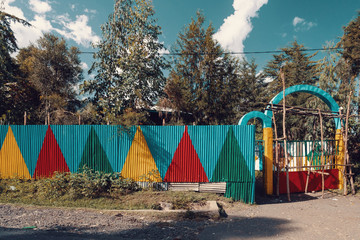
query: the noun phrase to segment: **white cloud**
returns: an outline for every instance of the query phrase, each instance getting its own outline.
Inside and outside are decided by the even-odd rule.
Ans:
[[[305,20],[302,18],[296,16],[293,20],[293,25],[294,27],[299,24],[304,22]]]
[[[251,18],[257,17],[257,13],[261,7],[265,4],[267,4],[268,0],[234,0],[233,5],[234,13],[226,18],[217,33],[214,34],[214,38],[221,44],[221,46],[230,51],[242,52],[244,49],[243,41],[244,41],[252,30]]]
[[[85,62],[81,62],[81,67],[83,70],[87,70],[89,68],[87,64]]]
[[[68,13],[56,16],[49,15],[48,12],[52,9],[48,2],[37,0],[30,0],[30,7],[34,12],[33,19],[26,19],[22,9],[11,5],[16,0],[5,0],[4,5],[5,11],[31,23],[32,27],[25,27],[21,24],[17,23],[10,23],[17,39],[18,45],[20,48],[27,47],[29,44],[34,43],[45,33],[55,31],[67,39],[72,39],[78,44],[87,47],[89,46],[91,42],[97,42],[101,39],[96,35],[88,24],[88,18],[85,14],[77,16],[74,22]],[[61,25],[56,27],[51,24],[54,23]]]
[[[22,19],[25,19],[23,11],[19,8],[18,7],[10,6],[11,3],[15,2],[15,0],[5,0],[4,3],[4,11],[8,13],[16,16]]]
[[[311,29],[313,27],[317,26],[317,23],[311,22],[309,22],[304,19],[297,16],[293,19],[292,25],[293,23],[294,29],[296,32],[301,31],[307,31]]]
[[[95,14],[97,13],[97,11],[92,9],[86,9],[88,8],[84,9],[85,14],[86,13],[90,13]]]
[[[162,54],[160,55],[165,54],[170,54],[170,51],[167,49],[163,48],[159,50],[159,54]]]
[[[85,15],[80,15],[76,16],[76,20],[75,21],[71,21],[68,16],[68,15],[57,16],[59,17],[57,19],[59,22],[63,27],[62,29],[53,29],[56,31],[60,34],[64,36],[65,38],[74,40],[77,44],[87,46],[89,46],[91,42],[96,42],[100,41],[100,38],[93,32],[91,27],[88,24],[88,17]]]
[[[17,43],[19,48],[25,47],[29,45],[30,43],[34,43],[39,37],[41,37],[43,32],[51,31],[52,27],[49,21],[48,22],[44,16],[35,15],[34,19],[30,21],[26,19],[23,12],[21,8],[9,5],[15,1],[13,0],[9,0],[4,2],[4,7],[6,12],[14,15],[20,18],[28,21],[33,26],[27,27],[19,23],[11,23],[11,26],[14,32],[17,39]]]
[[[51,6],[47,2],[39,0],[30,0],[29,2],[31,10],[32,10],[36,13],[41,14],[43,14],[52,10]]]

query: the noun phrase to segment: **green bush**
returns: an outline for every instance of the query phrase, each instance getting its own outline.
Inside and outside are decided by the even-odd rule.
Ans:
[[[11,197],[20,196],[35,197],[39,199],[56,199],[61,198],[73,200],[84,198],[90,198],[92,199],[102,197],[119,197],[125,194],[128,194],[140,190],[140,188],[137,183],[132,180],[125,179],[117,173],[105,173],[93,170],[85,167],[80,173],[55,173],[52,178],[34,179],[30,180],[18,179],[4,179],[0,180],[0,194],[11,194]],[[12,185],[17,190],[9,190]]]

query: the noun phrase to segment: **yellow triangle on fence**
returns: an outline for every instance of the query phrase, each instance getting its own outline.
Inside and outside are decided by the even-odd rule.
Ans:
[[[30,179],[31,176],[26,165],[23,157],[21,153],[10,126],[9,125],[8,131],[0,151],[0,178],[16,178],[14,177]]]
[[[153,157],[148,146],[145,138],[139,125],[135,134],[134,139],[130,148],[128,154],[121,172],[121,175],[125,178],[130,178],[136,181],[143,181],[160,182],[162,181],[157,167]]]

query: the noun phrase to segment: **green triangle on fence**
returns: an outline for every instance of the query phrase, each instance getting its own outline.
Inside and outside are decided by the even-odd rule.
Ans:
[[[212,182],[221,182],[225,181],[236,182],[252,182],[252,177],[244,158],[237,140],[234,134],[232,126],[230,127],[228,132],[217,162],[212,178]]]
[[[105,172],[109,173],[114,171],[113,170],[106,154],[100,142],[99,138],[96,133],[94,128],[92,127],[90,131],[90,133],[87,139],[79,166],[79,171],[81,171],[82,170],[84,166],[88,167],[94,170],[95,171]]]

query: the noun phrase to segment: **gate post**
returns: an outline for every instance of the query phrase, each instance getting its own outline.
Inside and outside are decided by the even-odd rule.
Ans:
[[[338,153],[335,159],[336,159],[336,164],[345,164],[344,161],[344,145],[343,136],[341,132],[341,129],[336,129],[335,139],[336,141],[336,145]],[[338,170],[339,188],[341,191],[344,187],[344,177],[343,172],[345,168],[344,166],[336,166],[336,167]]]
[[[273,193],[273,131],[271,127],[269,128],[263,128],[264,151],[264,160],[265,158],[264,165],[264,173],[266,195],[272,195]]]

